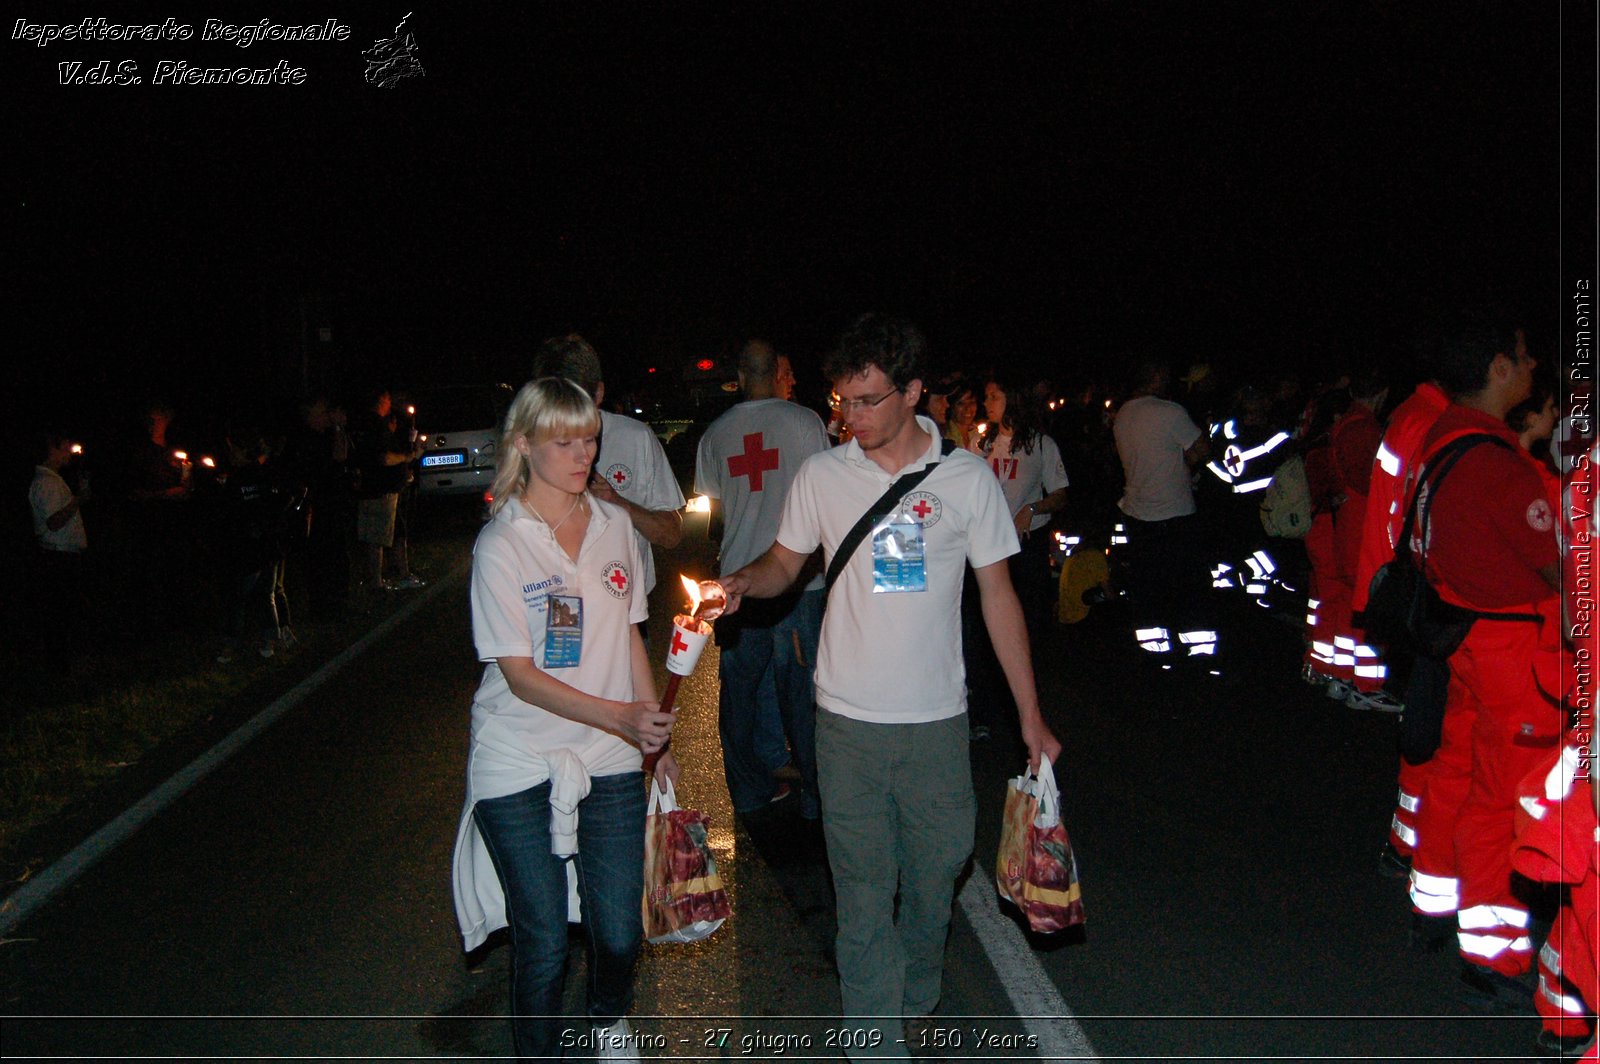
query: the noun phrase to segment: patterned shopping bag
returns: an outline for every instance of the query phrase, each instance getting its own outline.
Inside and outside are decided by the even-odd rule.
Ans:
[[[1060,795],[1048,757],[1042,757],[1038,776],[1025,772],[1008,783],[1002,834],[996,866],[996,884],[1000,895],[1020,908],[1033,932],[1051,933],[1084,923],[1085,918],[1075,858],[1060,813]]]
[[[645,937],[652,943],[689,942],[703,939],[718,929],[730,914],[730,904],[707,841],[707,817],[699,811],[679,809],[671,782],[664,791],[652,780],[649,809],[646,821],[644,887],[642,910]]]

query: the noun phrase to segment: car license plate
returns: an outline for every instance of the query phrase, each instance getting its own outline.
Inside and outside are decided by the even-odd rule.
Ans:
[[[457,451],[426,455],[421,458],[421,468],[433,468],[457,466],[466,464],[466,456],[464,451]]]

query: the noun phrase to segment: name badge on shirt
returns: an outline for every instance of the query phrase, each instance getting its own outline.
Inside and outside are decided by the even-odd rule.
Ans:
[[[873,593],[923,592],[926,588],[924,529],[921,523],[903,514],[891,517],[875,527],[873,534]]]
[[[578,596],[548,595],[547,599],[546,626],[543,668],[550,669],[577,667],[581,659],[583,624],[583,599]]]

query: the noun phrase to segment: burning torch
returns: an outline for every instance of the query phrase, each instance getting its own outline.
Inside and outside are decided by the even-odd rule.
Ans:
[[[720,585],[707,581],[704,594],[700,584],[680,575],[680,580],[688,595],[687,612],[674,616],[672,637],[666,661],[669,678],[660,704],[664,712],[675,713],[675,701],[682,679],[693,672],[713,632],[712,621],[722,614],[724,601]],[[661,750],[644,757],[644,771],[648,774],[653,772]]]

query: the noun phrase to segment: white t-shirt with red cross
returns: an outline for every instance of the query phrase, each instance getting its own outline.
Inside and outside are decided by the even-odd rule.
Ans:
[[[872,535],[855,550],[832,590],[823,622],[815,681],[817,706],[843,716],[871,723],[922,723],[957,716],[967,708],[959,610],[965,564],[979,568],[1003,560],[1021,549],[998,481],[980,457],[962,449],[940,458],[941,435],[932,420],[918,416],[917,423],[930,437],[928,451],[895,476],[913,472],[938,459],[940,465],[900,502],[897,512],[922,525],[926,591],[875,593]],[[808,555],[821,545],[829,562],[843,537],[894,480],[853,441],[807,459],[791,487],[776,540],[789,550]]]
[[[684,508],[685,500],[659,440],[647,425],[632,418],[602,410],[601,446],[596,463],[596,473],[607,480],[618,494],[634,504],[651,511],[675,511]],[[636,532],[642,562],[641,585],[645,596],[654,588],[656,580],[652,548],[642,535]]]
[[[1045,495],[1068,486],[1068,477],[1057,445],[1051,437],[1042,433],[1036,435],[1029,451],[1012,450],[1014,434],[1003,432],[987,442],[983,456],[999,480],[1011,514],[1015,515],[1026,505],[1040,501]],[[1051,514],[1034,514],[1028,531],[1035,531],[1050,523]]]
[[[695,491],[720,501],[724,522],[719,571],[731,573],[761,556],[775,541],[783,506],[791,483],[805,459],[830,448],[824,425],[814,411],[785,400],[770,398],[738,403],[720,416],[707,429],[698,446],[695,479]],[[823,586],[819,577],[812,586]]]

